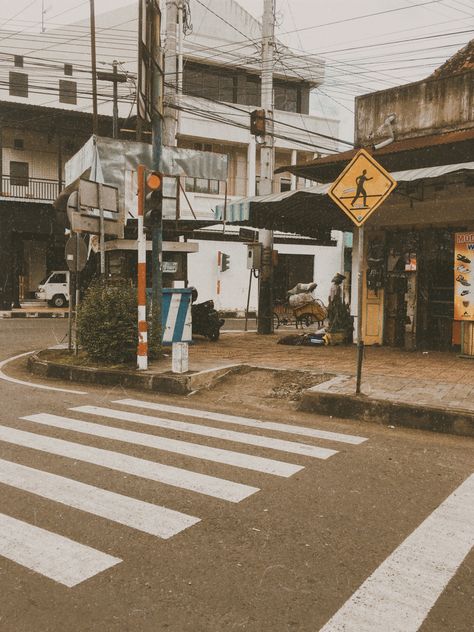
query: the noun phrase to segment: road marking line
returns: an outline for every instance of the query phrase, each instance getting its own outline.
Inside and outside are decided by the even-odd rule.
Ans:
[[[13,518],[4,514],[0,514],[0,555],[68,587],[72,587],[121,562],[122,560],[62,536]]]
[[[338,451],[301,443],[283,440],[274,438],[201,425],[135,413],[93,406],[78,406],[70,409],[74,411],[101,416],[109,418],[148,425],[209,437],[255,446],[321,459],[326,459],[334,455]]]
[[[240,425],[266,430],[271,430],[291,434],[352,444],[357,445],[367,441],[367,438],[351,435],[315,429],[302,426],[292,425],[275,422],[271,422],[214,412],[175,406],[135,399],[114,400],[112,403],[178,414],[193,417],[197,417],[225,423]]]
[[[416,632],[419,628],[440,595],[474,545],[474,473],[452,493],[374,572],[319,632],[378,632],[383,629],[392,632]]]
[[[115,493],[64,477],[0,459],[0,483],[11,486],[89,513],[94,514],[152,535],[167,539],[200,521],[200,519],[180,512]]]
[[[23,419],[46,425],[82,433],[116,440],[188,456],[239,467],[265,473],[288,477],[301,470],[303,466],[227,450],[137,432],[49,414],[43,413],[23,417]]]
[[[57,455],[82,461],[184,489],[232,502],[239,502],[258,491],[258,488],[245,485],[206,475],[134,457],[120,453],[19,430],[10,427],[0,426],[0,441],[3,441]]]
[[[45,390],[77,394],[82,395],[86,395],[86,392],[43,385],[37,384],[37,383],[20,380],[7,375],[3,372],[3,368],[9,363],[20,358],[37,353],[37,351],[30,351],[9,358],[0,362],[0,379],[6,381],[23,386],[31,387]]]

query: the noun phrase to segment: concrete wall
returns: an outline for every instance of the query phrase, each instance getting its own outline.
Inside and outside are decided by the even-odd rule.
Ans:
[[[247,300],[249,273],[247,269],[247,248],[244,244],[236,242],[224,242],[199,240],[199,252],[189,255],[188,266],[189,285],[193,285],[198,289],[199,295],[198,301],[214,299],[217,309],[244,311]],[[344,247],[342,233],[336,232],[332,236],[338,240],[337,247],[275,244],[275,249],[282,254],[314,255],[314,281],[319,284],[314,295],[327,304],[332,276],[338,271],[342,272],[343,251]],[[219,272],[217,263],[219,250],[230,256],[230,268],[224,272]],[[253,278],[250,305],[250,310],[256,310],[258,302],[258,280]],[[220,279],[220,294],[217,293],[217,283]]]
[[[474,72],[470,71],[462,74],[440,79],[421,81],[378,92],[356,97],[356,140],[360,143],[367,143],[374,139],[374,133],[388,115],[393,113],[397,116],[394,126],[396,140],[418,137],[447,131],[474,127]]]

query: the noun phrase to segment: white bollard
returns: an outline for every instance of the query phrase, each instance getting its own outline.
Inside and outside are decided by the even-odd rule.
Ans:
[[[172,343],[172,373],[184,373],[188,371],[188,343],[182,342]]]

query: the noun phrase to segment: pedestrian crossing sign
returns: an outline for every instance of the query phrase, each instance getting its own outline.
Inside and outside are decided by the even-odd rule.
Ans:
[[[361,226],[386,199],[394,189],[397,184],[390,174],[364,149],[360,149],[338,178],[329,189],[328,194],[331,198],[349,217],[357,226]]]

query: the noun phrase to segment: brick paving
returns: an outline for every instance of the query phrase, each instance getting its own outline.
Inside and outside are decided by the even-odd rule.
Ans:
[[[366,348],[363,369],[362,393],[372,398],[430,406],[461,409],[474,412],[474,359],[459,358],[455,352],[409,352],[393,348],[372,346]],[[276,344],[280,335],[260,336],[254,333],[228,333],[224,332],[218,342],[212,343],[204,339],[197,340],[189,349],[190,369],[197,370],[239,363],[279,369],[295,369],[340,375],[348,377],[330,385],[331,392],[354,394],[355,380],[351,378],[356,372],[356,350],[354,346],[314,347],[289,346]]]

